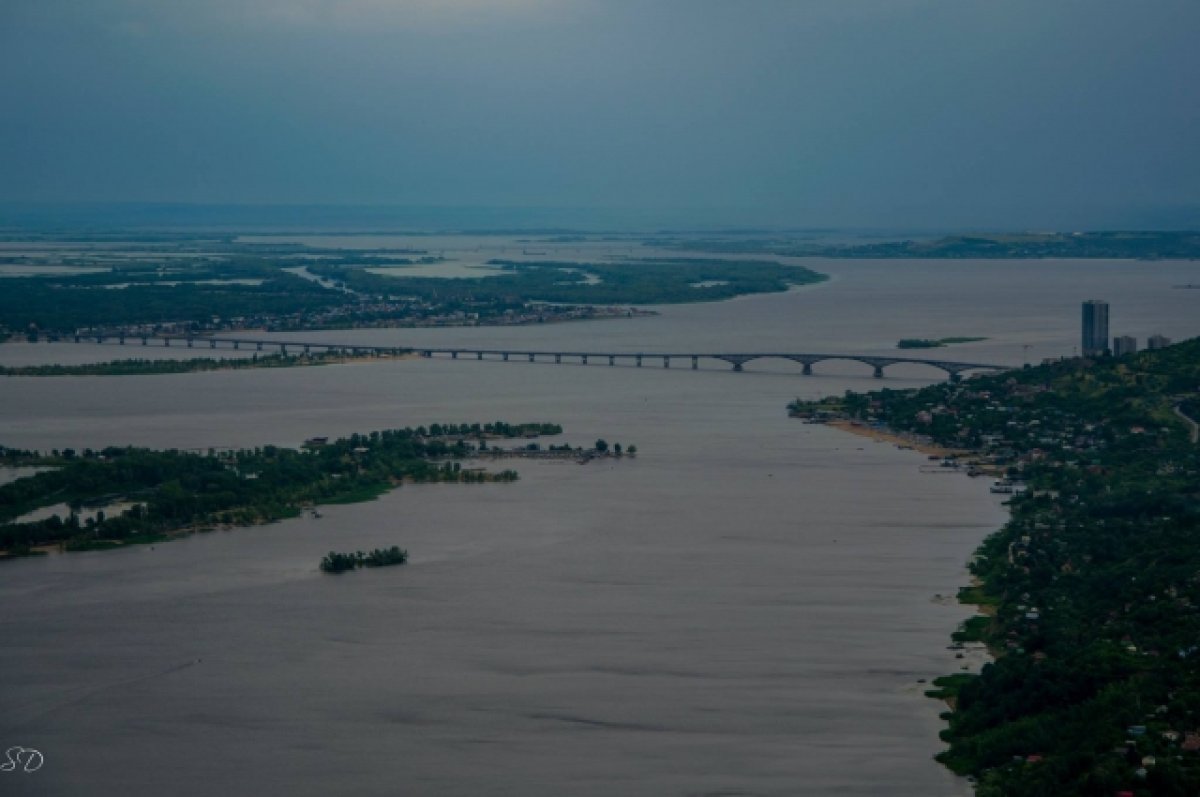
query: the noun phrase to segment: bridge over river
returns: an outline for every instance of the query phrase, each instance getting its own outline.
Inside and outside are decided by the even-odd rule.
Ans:
[[[619,362],[640,367],[648,363],[670,369],[674,361],[689,364],[692,369],[698,369],[701,360],[720,361],[740,372],[746,363],[767,359],[786,360],[801,365],[803,375],[812,375],[815,364],[827,361],[855,361],[871,367],[876,378],[882,378],[886,367],[901,364],[919,364],[942,370],[954,381],[966,372],[1007,370],[1010,366],[954,361],[922,357],[901,357],[864,354],[793,352],[689,352],[679,353],[501,349],[466,347],[397,347],[295,340],[276,340],[222,336],[190,336],[110,334],[91,333],[73,336],[76,343],[111,343],[121,345],[200,347],[212,349],[225,348],[310,353],[315,351],[354,354],[406,355],[413,354],[428,358],[439,357],[489,360],[591,364],[597,362],[613,366]]]

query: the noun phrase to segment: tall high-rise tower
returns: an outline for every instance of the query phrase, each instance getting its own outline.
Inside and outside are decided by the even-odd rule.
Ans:
[[[1090,300],[1083,303],[1082,308],[1082,355],[1087,356],[1095,356],[1103,354],[1108,350],[1108,329],[1109,307],[1108,303],[1100,300]]]

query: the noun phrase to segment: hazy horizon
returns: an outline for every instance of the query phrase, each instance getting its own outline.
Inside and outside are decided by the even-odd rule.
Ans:
[[[0,11],[0,104],[15,112],[0,132],[0,201],[8,218],[51,206],[215,208],[385,208],[511,219],[576,219],[564,226],[746,226],[893,230],[1191,228],[1200,225],[1200,163],[1194,139],[1200,112],[1189,77],[1200,73],[1200,4],[1181,0],[1136,5],[1110,0],[955,2],[948,0],[812,0],[756,3],[484,0],[278,0],[154,3],[147,0],[10,0]]]

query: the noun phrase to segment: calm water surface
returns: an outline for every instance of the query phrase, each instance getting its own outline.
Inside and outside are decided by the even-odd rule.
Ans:
[[[705,794],[966,795],[969,787],[934,764],[940,708],[917,682],[964,666],[945,645],[964,609],[940,598],[965,581],[964,563],[981,537],[1003,521],[1003,508],[978,480],[922,472],[923,456],[785,418],[787,400],[877,386],[863,366],[826,364],[805,379],[786,363],[752,364],[748,372],[409,359],[375,364],[127,378],[8,379],[0,383],[0,443],[39,448],[120,444],[191,447],[298,443],[302,438],[438,421],[553,420],[565,425],[565,441],[637,443],[638,458],[600,464],[523,463],[516,484],[407,486],[371,503],[327,508],[321,518],[201,535],[166,545],[11,562],[0,568],[2,671],[0,741],[39,748],[47,758],[42,772],[4,782],[5,793],[64,794],[692,795]],[[940,356],[1012,363],[1071,352],[1081,298],[1110,298],[1115,333],[1186,335],[1200,333],[1199,291],[1172,291],[1170,284],[1197,281],[1197,264],[904,264],[826,263],[832,282],[783,295],[664,310],[658,318],[520,328],[322,333],[340,339],[635,350],[884,350],[902,336],[988,335],[983,343],[938,351]],[[410,549],[409,566],[331,577],[315,570],[323,552],[393,544]],[[0,346],[4,358],[86,352],[110,360],[114,347]],[[884,383],[897,388],[921,384],[934,373],[913,367]]]

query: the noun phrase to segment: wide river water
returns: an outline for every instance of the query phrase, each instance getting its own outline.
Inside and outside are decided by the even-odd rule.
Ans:
[[[122,551],[49,556],[0,565],[0,743],[38,748],[47,763],[33,775],[0,774],[4,794],[589,795],[967,795],[971,787],[933,763],[943,706],[922,696],[926,679],[980,663],[947,650],[948,635],[969,611],[943,598],[967,580],[964,564],[983,536],[1004,521],[1004,510],[983,480],[929,471],[922,455],[785,417],[787,401],[856,389],[918,386],[939,374],[923,367],[897,370],[880,383],[860,364],[822,364],[810,378],[785,362],[751,363],[746,370],[541,364],[411,359],[354,365],[144,377],[11,378],[0,381],[0,443],[15,447],[297,445],[303,438],[441,421],[556,421],[574,445],[605,439],[639,446],[638,458],[591,464],[521,462],[516,484],[407,486],[371,503],[324,508],[323,515]],[[1200,281],[1197,262],[804,262],[834,276],[828,283],[778,295],[663,309],[659,317],[517,328],[319,333],[320,340],[631,351],[889,351],[899,337],[986,336],[988,341],[933,351],[938,357],[1010,364],[1073,353],[1082,299],[1109,299],[1113,334],[1200,335],[1200,292],[1170,287]],[[316,571],[322,553],[394,544],[411,551],[408,566],[329,577]],[[0,362],[82,361],[142,354],[113,347],[65,344],[2,345]]]

